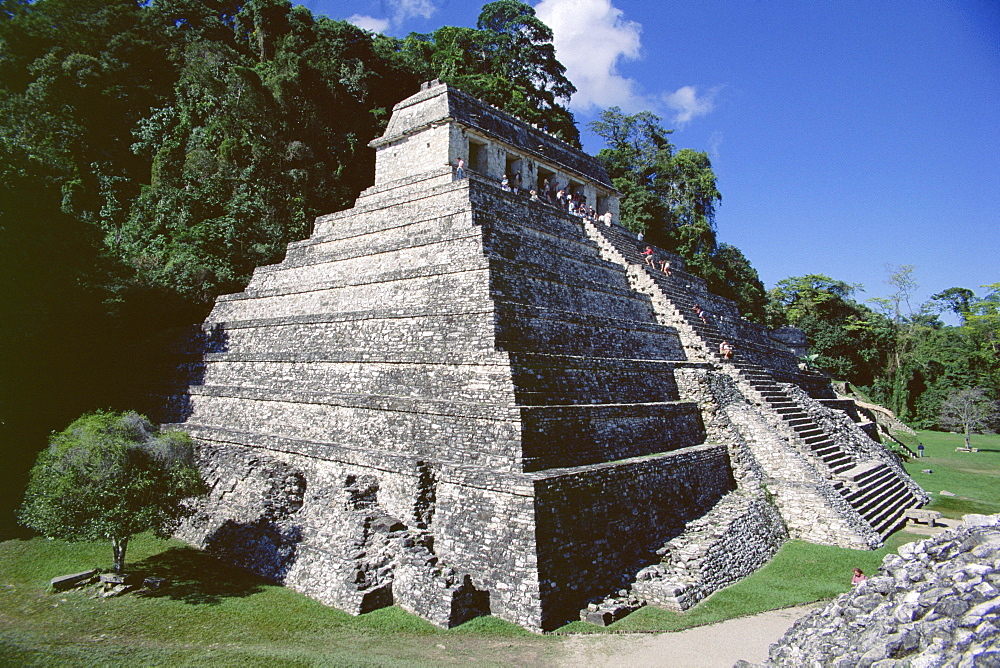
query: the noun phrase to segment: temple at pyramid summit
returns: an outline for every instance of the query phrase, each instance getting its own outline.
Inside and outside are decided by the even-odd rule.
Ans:
[[[375,180],[351,209],[318,217],[311,238],[290,244],[282,263],[257,268],[244,292],[221,296],[191,344],[182,383],[167,402],[171,421],[194,437],[210,492],[178,534],[183,539],[353,615],[394,604],[447,628],[488,613],[539,632],[579,619],[607,624],[643,604],[683,609],[762,566],[788,538],[865,549],[874,547],[926,498],[850,401],[837,399],[825,378],[804,369],[788,344],[742,317],[732,303],[708,292],[704,281],[686,272],[682,258],[657,250],[671,265],[670,275],[643,262],[641,243],[618,220],[618,195],[599,160],[446,84],[431,82],[395,107],[384,135],[371,143],[376,153]],[[577,215],[532,194],[547,184],[572,195],[594,215]],[[732,360],[718,354],[723,339],[736,349]]]

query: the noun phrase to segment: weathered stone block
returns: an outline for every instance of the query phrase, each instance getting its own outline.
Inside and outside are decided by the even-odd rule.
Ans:
[[[91,582],[98,573],[97,569],[90,570],[78,573],[55,577],[50,580],[50,587],[55,591],[62,591],[74,588]]]

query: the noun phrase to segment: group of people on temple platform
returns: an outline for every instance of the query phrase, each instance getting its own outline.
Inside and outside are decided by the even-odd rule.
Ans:
[[[601,222],[608,226],[612,226],[613,216],[609,210],[600,216],[592,205],[587,204],[586,199],[582,192],[574,193],[558,186],[555,180],[545,178],[539,190],[528,190],[531,201],[541,201],[559,208],[569,213],[592,221]],[[507,174],[503,176],[500,186],[503,191],[518,194],[523,193],[521,174],[516,172],[513,176]],[[466,168],[464,159],[458,157],[456,173],[458,179],[464,178]]]
[[[564,188],[558,188],[554,180],[545,179],[539,190],[529,189],[529,197],[531,201],[540,201],[557,207],[571,214],[593,221],[611,225],[613,217],[610,210],[598,216],[596,209],[591,205],[587,204],[585,196],[580,192],[574,193],[568,191]],[[500,185],[502,190],[517,194],[522,192],[520,185],[520,175],[516,173],[512,179],[505,174]]]

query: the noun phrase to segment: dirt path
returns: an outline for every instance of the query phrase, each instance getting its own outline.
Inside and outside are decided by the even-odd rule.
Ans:
[[[691,668],[730,668],[740,658],[757,664],[766,659],[769,645],[777,641],[796,620],[819,603],[768,612],[674,633],[654,634],[629,634],[593,636],[575,636],[565,643],[563,656],[559,666],[593,666],[612,665],[636,667]]]

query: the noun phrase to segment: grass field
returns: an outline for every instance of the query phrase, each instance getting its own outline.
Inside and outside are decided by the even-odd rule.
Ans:
[[[910,474],[924,489],[932,494],[933,500],[926,508],[938,510],[946,517],[957,518],[970,513],[992,514],[1000,513],[1000,435],[972,435],[971,444],[978,452],[955,452],[957,447],[964,447],[964,438],[961,434],[921,431],[919,437],[925,446],[924,457],[907,462],[905,467]],[[941,491],[950,492],[956,496],[942,495]],[[933,472],[928,474],[921,472],[928,469]]]
[[[109,543],[68,543],[38,539],[0,541],[0,666],[185,665],[296,666],[544,665],[555,660],[565,639],[559,636],[537,636],[494,618],[482,618],[445,632],[394,607],[354,617],[225,565],[181,543],[140,536],[129,546],[129,571],[166,577],[170,585],[159,592],[97,600],[82,592],[50,593],[46,585],[53,576],[111,565],[111,551]],[[647,606],[608,628],[621,631],[676,630],[776,608],[829,598],[848,589],[851,567],[874,571],[886,553],[919,536],[899,531],[878,551],[862,552],[789,541],[769,565],[743,581],[717,593],[686,613],[672,613]],[[1000,436],[976,437],[979,453],[955,453],[961,436],[922,432],[926,456],[906,467],[934,497],[932,507],[953,518],[969,512],[1000,513]],[[601,632],[605,630],[575,621],[561,632]],[[954,493],[954,497],[940,495],[941,488]]]

